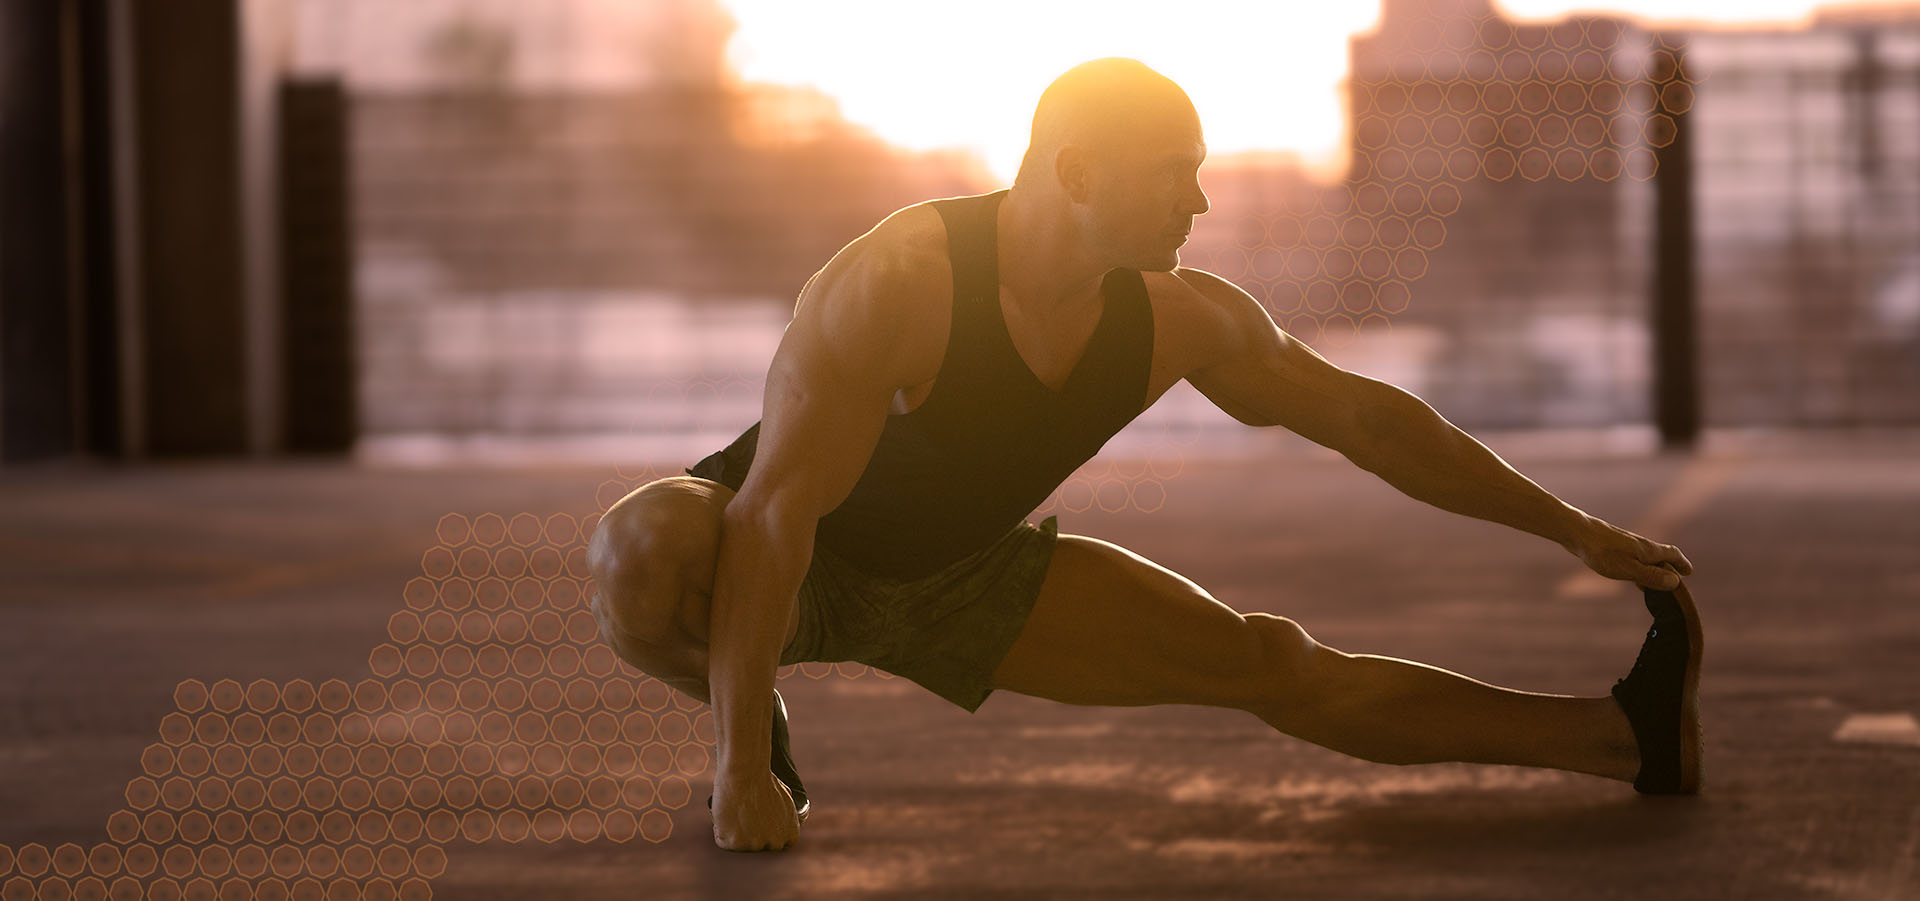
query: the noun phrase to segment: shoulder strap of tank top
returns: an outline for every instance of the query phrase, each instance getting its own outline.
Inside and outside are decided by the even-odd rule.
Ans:
[[[959,371],[981,370],[981,354],[987,353],[998,313],[998,277],[993,222],[1003,192],[955,199],[936,205],[947,225],[950,265],[953,273],[949,340],[941,377],[949,380]]]
[[[1006,192],[1000,192],[940,202],[935,205],[946,225],[956,304],[987,294],[998,282],[996,248],[989,246],[995,232],[988,217],[996,214],[1000,199]]]
[[[1141,273],[1130,269],[1117,269],[1110,272],[1102,284],[1108,303],[1114,307],[1114,333],[1104,346],[1089,346],[1089,352],[1100,351],[1092,365],[1105,370],[1103,376],[1111,381],[1114,401],[1129,418],[1143,410],[1151,369],[1155,330],[1150,296]]]

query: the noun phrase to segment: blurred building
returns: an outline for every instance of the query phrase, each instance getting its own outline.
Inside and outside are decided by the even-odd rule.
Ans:
[[[170,0],[166,7],[129,0],[0,0],[0,457],[276,453],[398,441],[557,435],[686,436],[666,458],[728,435],[756,417],[764,369],[800,286],[839,248],[901,205],[999,187],[977,161],[956,153],[907,153],[842,120],[832,99],[803,89],[741,83],[725,61],[733,23],[717,0],[412,0]],[[1351,42],[1347,176],[1318,183],[1287,153],[1219,155],[1201,173],[1214,207],[1198,224],[1184,259],[1246,287],[1283,326],[1344,366],[1409,387],[1463,426],[1624,426],[1657,418],[1656,383],[1697,379],[1703,420],[1714,427],[1920,423],[1920,14],[1825,12],[1803,28],[1655,30],[1598,15],[1533,25],[1508,21],[1486,0],[1385,0],[1377,29]],[[1146,418],[1146,430],[1232,425],[1184,388]],[[1676,296],[1698,333],[1653,325]]]
[[[739,82],[723,62],[734,22],[714,0],[679,0],[636,7],[578,0],[551,4],[314,4],[302,68],[338,72],[352,90],[356,220],[361,255],[363,428],[405,446],[448,436],[705,434],[710,442],[757,419],[761,376],[799,288],[832,254],[889,213],[921,199],[982,191],[990,178],[968,155],[899,151],[839,118],[834,101],[813,91]]]
[[[678,0],[650,5],[654,18],[635,24],[627,72],[558,71],[521,48],[556,30],[584,46],[605,4],[585,2],[500,6],[495,19],[466,4],[362,5],[337,38],[359,48],[372,32],[412,29],[412,40],[387,38],[394,58],[349,51],[337,66],[353,91],[359,225],[364,244],[421,253],[446,271],[447,285],[457,290],[597,290],[646,288],[710,301],[791,297],[828,256],[894,209],[928,196],[966,192],[982,182],[978,165],[960,154],[906,154],[843,122],[831,100],[812,91],[738,82],[723,61],[733,22],[715,0]],[[564,42],[541,52],[566,54]]]
[[[1920,11],[1826,12],[1805,29],[1695,33],[1690,38],[1689,62],[1703,74],[1694,116],[1705,378],[1712,418],[1721,422],[1821,426],[1911,424],[1920,420]]]
[[[1350,157],[1342,183],[1316,185],[1290,167],[1235,161],[1210,166],[1206,179],[1215,207],[1193,245],[1192,263],[1219,272],[1261,298],[1278,323],[1344,365],[1413,390],[1457,422],[1482,426],[1612,425],[1646,418],[1645,280],[1652,146],[1673,125],[1655,110],[1643,81],[1654,37],[1615,18],[1572,17],[1551,25],[1520,25],[1501,18],[1486,0],[1386,0],[1377,28],[1351,42],[1348,93]]]
[[[1823,14],[1806,27],[1652,32],[1625,20],[1578,15],[1547,24],[1508,23],[1485,0],[1386,0],[1378,29],[1353,41],[1351,70],[1352,160],[1347,181],[1304,216],[1275,207],[1264,214],[1269,240],[1224,264],[1289,327],[1339,344],[1351,321],[1387,340],[1421,394],[1458,422],[1491,425],[1608,425],[1648,419],[1653,350],[1650,331],[1658,162],[1685,118],[1691,174],[1682,189],[1692,218],[1701,402],[1706,423],[1719,426],[1885,424],[1920,421],[1920,299],[1913,299],[1920,226],[1920,17],[1914,10]],[[1660,66],[1679,67],[1672,84],[1655,82]]]

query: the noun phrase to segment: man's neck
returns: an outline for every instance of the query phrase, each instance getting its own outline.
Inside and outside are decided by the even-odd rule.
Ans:
[[[1023,308],[1041,316],[1071,313],[1089,302],[1099,304],[1101,283],[1112,267],[1093,258],[1078,227],[1064,208],[1065,201],[1042,197],[1016,186],[1003,199],[998,209],[997,252],[1001,289]]]

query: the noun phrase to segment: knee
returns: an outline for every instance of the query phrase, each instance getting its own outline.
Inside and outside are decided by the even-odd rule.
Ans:
[[[676,561],[692,549],[692,530],[688,521],[688,505],[682,496],[685,492],[663,484],[664,480],[640,487],[617,502],[602,515],[589,541],[589,568],[596,581],[603,576],[616,577],[642,567]]]
[[[1245,614],[1257,661],[1257,689],[1249,699],[1248,709],[1264,715],[1277,710],[1296,709],[1319,702],[1329,696],[1328,671],[1335,659],[1345,655],[1316,641],[1297,623],[1289,618],[1263,613]]]
[[[668,640],[675,633],[680,594],[689,588],[689,574],[703,558],[712,558],[717,529],[717,512],[708,516],[697,486],[673,485],[674,480],[661,480],[642,487],[618,502],[602,516],[588,544],[588,565],[594,584],[593,611],[609,641],[617,634],[646,641]]]

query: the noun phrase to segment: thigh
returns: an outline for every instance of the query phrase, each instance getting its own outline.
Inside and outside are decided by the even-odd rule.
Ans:
[[[1238,706],[1267,655],[1262,630],[1188,579],[1120,546],[1091,537],[1061,534],[1038,597],[1022,631],[993,674],[993,687],[1072,704],[1126,706],[1174,703]]]

